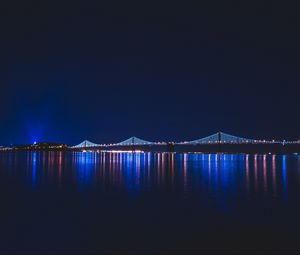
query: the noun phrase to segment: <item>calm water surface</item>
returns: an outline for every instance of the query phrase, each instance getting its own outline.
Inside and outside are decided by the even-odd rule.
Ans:
[[[0,160],[0,253],[6,253],[174,253],[300,253],[300,156],[292,155],[194,154],[142,153],[73,153],[51,152],[32,152],[28,153],[0,153]]]

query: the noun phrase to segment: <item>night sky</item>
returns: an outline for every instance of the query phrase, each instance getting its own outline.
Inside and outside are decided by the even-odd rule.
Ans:
[[[50,141],[77,144],[85,138],[97,143],[108,142],[118,142],[134,135],[150,141],[174,140],[178,141],[195,139],[212,134],[220,130],[244,137],[257,138],[300,139],[299,104],[300,64],[300,23],[299,8],[283,1],[279,4],[261,1],[244,3],[225,1],[209,1],[210,5],[191,2],[137,2],[121,1],[105,5],[99,1],[18,1],[2,1],[0,8],[0,145],[31,143],[35,141]]]

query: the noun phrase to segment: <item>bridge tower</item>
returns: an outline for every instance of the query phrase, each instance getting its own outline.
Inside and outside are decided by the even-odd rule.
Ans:
[[[218,138],[217,142],[218,146],[218,153],[221,153],[222,152],[221,143],[221,133],[219,130],[218,134]]]
[[[132,137],[131,140],[131,148],[132,152],[135,152],[135,140],[134,142],[135,137]]]
[[[221,141],[221,132],[218,132],[218,142],[220,145]]]

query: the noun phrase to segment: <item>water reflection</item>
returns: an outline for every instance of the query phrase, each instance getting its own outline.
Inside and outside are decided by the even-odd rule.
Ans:
[[[60,152],[58,154],[58,173],[59,185],[61,188],[62,180],[62,166],[63,156],[62,154],[64,153]]]
[[[184,190],[185,195],[187,191],[187,168],[188,154],[184,154],[183,157],[183,176]]]
[[[84,153],[76,152],[72,153],[56,152],[31,152],[27,153],[2,154],[0,158],[0,176],[8,169],[16,169],[14,173],[12,171],[5,174],[24,175],[31,184],[32,188],[56,184],[59,188],[64,188],[70,185],[80,190],[97,189],[104,191],[116,190],[118,192],[126,191],[135,194],[142,192],[152,192],[156,191],[180,194],[187,197],[197,194],[199,196],[211,196],[220,198],[226,201],[226,197],[241,196],[269,196],[277,199],[281,197],[285,199],[289,196],[289,185],[300,182],[300,156],[245,154],[191,154],[169,153],[130,153],[116,152]]]
[[[37,153],[35,152],[34,151],[31,155],[31,161],[30,161],[32,168],[32,186],[35,187],[36,185],[36,179],[37,163]]]
[[[250,172],[249,167],[249,156],[247,153],[246,158],[246,163],[245,161],[246,167],[246,189],[248,193],[250,190],[250,175],[249,170]]]
[[[282,158],[282,174],[283,188],[284,196],[287,200],[287,193],[288,195],[287,191],[288,193],[287,188],[287,170],[286,155],[283,155]]]
[[[254,156],[254,184],[255,192],[259,191],[258,190],[258,156],[256,153]]]
[[[73,157],[75,157],[75,166],[72,170],[76,180],[78,184],[79,184],[83,187],[92,184],[93,179],[94,175],[93,167],[96,163],[97,165],[96,157],[96,153],[81,153],[75,152],[77,153],[73,153]]]
[[[267,178],[267,155],[263,155],[263,181],[264,193],[267,193],[268,189]]]
[[[275,197],[277,193],[276,177],[276,155],[273,155],[272,158],[272,177],[273,193]]]

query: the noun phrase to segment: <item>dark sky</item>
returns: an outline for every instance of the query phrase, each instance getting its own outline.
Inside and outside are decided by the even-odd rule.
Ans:
[[[209,1],[210,5],[184,1],[179,2],[143,1],[136,2],[122,1],[105,5],[97,1],[19,1],[2,1],[0,8],[0,144],[21,144],[36,141],[53,141],[75,144],[86,138],[99,143],[120,141],[134,134],[149,141],[197,139],[220,130],[248,138],[275,138],[300,139],[299,105],[300,59],[300,23],[299,8],[283,1],[279,4],[261,1],[253,2]]]

